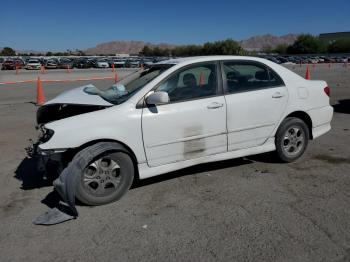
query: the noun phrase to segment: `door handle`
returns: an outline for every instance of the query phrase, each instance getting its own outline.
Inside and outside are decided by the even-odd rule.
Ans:
[[[272,97],[273,98],[280,98],[284,96],[285,95],[279,92],[277,92],[273,94]]]
[[[222,107],[223,107],[224,104],[222,103],[216,102],[214,102],[207,106],[208,109],[216,109]]]

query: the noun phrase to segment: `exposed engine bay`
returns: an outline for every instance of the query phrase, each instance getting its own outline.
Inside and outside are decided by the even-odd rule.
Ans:
[[[95,105],[91,105],[71,104],[49,104],[43,106],[38,109],[37,114],[37,122],[39,126],[46,123],[66,118],[73,116],[91,112],[103,109],[104,109],[108,106]]]

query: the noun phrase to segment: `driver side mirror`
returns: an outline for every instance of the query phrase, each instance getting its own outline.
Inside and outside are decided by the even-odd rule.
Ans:
[[[163,91],[159,91],[151,94],[146,98],[146,104],[149,105],[156,105],[169,103],[170,100],[169,97],[168,93]]]

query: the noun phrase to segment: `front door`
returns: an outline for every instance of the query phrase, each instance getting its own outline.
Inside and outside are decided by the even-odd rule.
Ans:
[[[171,75],[155,88],[155,92],[160,91],[164,91],[168,93],[170,100],[168,104],[160,105],[149,107],[144,107],[142,117],[142,125],[144,145],[146,155],[149,166],[157,166],[219,153],[227,152],[226,117],[226,107],[225,100],[217,81],[218,77],[217,69],[218,67],[216,62],[202,63],[184,67]]]

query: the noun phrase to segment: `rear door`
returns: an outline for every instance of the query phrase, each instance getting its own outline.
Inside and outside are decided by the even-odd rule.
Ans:
[[[160,105],[149,107],[144,107],[142,117],[142,126],[145,152],[149,166],[157,166],[201,157],[228,151],[227,150],[226,119],[226,107],[221,85],[219,85],[218,69],[219,63],[215,62],[209,62],[190,65],[175,72],[162,82],[154,91],[164,91],[168,93],[170,100],[168,104]]]
[[[222,62],[223,82],[227,107],[228,150],[230,151],[262,145],[272,133],[277,124],[281,118],[286,107],[288,99],[288,93],[283,81],[273,70],[260,62],[250,61],[239,61],[226,61]]]

